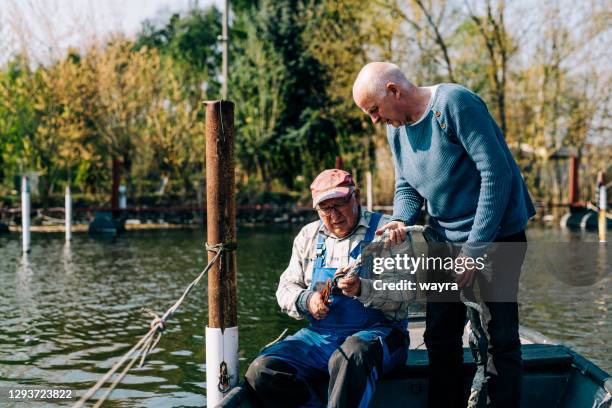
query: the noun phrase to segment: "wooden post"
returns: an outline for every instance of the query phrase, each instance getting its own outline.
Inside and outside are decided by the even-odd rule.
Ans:
[[[237,353],[238,349],[236,270],[235,251],[223,252],[220,260],[211,267],[208,273],[208,297],[209,319],[206,333],[207,406],[217,406],[223,397],[237,382],[239,374]],[[229,101],[206,102],[206,171],[207,211],[207,245],[232,244],[236,242],[235,168],[234,157],[234,104]],[[208,262],[214,258],[216,252],[208,251]]]
[[[601,170],[598,174],[598,178],[599,212],[598,226],[599,234],[599,240],[602,244],[606,242],[607,226],[607,193],[605,177],[605,172]]]
[[[342,170],[343,168],[343,160],[341,156],[336,156],[335,164],[335,168],[338,169]]]
[[[575,156],[571,156],[569,166],[569,203],[570,207],[574,207],[578,205],[579,199],[579,157]]]
[[[233,110],[234,104],[228,101],[207,102],[206,129],[207,226],[207,237],[209,245],[236,242],[236,228],[235,181]],[[208,272],[209,292],[209,327],[223,328],[237,325],[235,252],[225,252],[222,258],[224,262],[215,264]],[[208,252],[209,262],[215,256],[215,252]]]

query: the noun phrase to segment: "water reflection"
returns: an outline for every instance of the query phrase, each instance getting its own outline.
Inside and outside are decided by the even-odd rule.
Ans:
[[[72,254],[71,245],[69,241],[64,244],[62,254],[62,261],[64,269],[64,271],[66,275],[70,275],[74,273],[74,265],[72,259]]]
[[[145,306],[159,312],[165,311],[206,264],[201,231],[147,231],[127,233],[115,240],[99,240],[83,234],[74,234],[71,244],[65,246],[63,234],[37,235],[30,256],[21,257],[19,236],[0,236],[0,386],[23,384],[64,386],[85,391],[147,331],[150,317],[140,311]],[[586,263],[577,256],[551,247],[545,250],[546,257],[530,257],[526,263],[520,293],[522,323],[566,343],[591,358],[606,370],[611,370],[612,351],[606,341],[610,336],[610,275],[600,276],[594,285],[584,285],[593,275],[572,274],[573,286],[553,274],[565,262],[575,269]],[[110,406],[202,406],[205,400],[204,327],[207,319],[206,284],[205,278],[172,318],[162,340],[151,354],[146,366],[130,372],[126,382],[111,396]],[[279,312],[275,296],[278,279],[288,261],[293,239],[299,228],[263,228],[240,230],[237,262],[241,368],[243,372],[262,346],[276,337],[287,327],[292,333],[305,323],[287,318]],[[542,242],[583,242],[594,237],[582,234],[577,241],[572,233],[549,230],[530,229],[530,246]],[[595,270],[609,270],[609,248],[598,247],[592,254]]]
[[[607,339],[612,338],[612,326],[610,322],[610,302],[611,298],[610,285],[611,252],[609,247],[598,243],[596,233],[582,231],[529,229],[530,248],[521,280],[520,301],[521,324],[540,331],[550,337],[563,342],[591,359],[608,372],[612,369],[612,350]]]
[[[591,286],[601,281],[610,274],[612,263],[612,252],[603,244],[596,242],[537,242],[530,242],[526,257],[525,270],[531,268],[547,275],[546,280],[552,277],[571,287]]]

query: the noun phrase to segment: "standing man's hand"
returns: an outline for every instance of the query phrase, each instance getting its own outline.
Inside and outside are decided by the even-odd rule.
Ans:
[[[404,242],[408,233],[404,230],[405,224],[401,221],[391,221],[380,228],[376,231],[376,235],[381,236],[387,229],[389,232],[389,236],[387,240],[394,244],[400,244]]]
[[[310,313],[315,319],[320,320],[324,319],[329,311],[329,308],[324,304],[322,296],[320,292],[316,291],[309,297],[308,302],[308,309]]]
[[[457,282],[460,289],[471,286],[473,283],[476,272],[476,270],[474,267],[468,268],[464,266],[466,265],[465,259],[473,259],[465,255],[461,254],[456,259],[464,258],[463,262],[461,263],[465,268],[465,272],[458,274],[460,273],[455,272],[457,276]]]

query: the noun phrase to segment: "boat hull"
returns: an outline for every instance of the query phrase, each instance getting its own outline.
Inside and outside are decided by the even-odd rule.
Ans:
[[[524,366],[522,400],[521,407],[528,408],[554,407],[565,408],[587,407],[600,408],[610,407],[610,402],[612,391],[612,382],[608,374],[583,357],[563,345],[547,344],[523,344],[522,349]],[[378,382],[376,391],[370,406],[383,408],[404,407],[427,407],[427,380],[428,362],[427,351],[423,349],[414,349],[409,352],[407,364],[401,369]],[[219,406],[225,408],[254,407],[243,387],[235,387]],[[465,347],[464,352],[464,381],[466,400],[469,393],[472,378],[476,370],[471,351]],[[327,391],[327,383],[321,382],[315,386],[319,395],[324,401]]]

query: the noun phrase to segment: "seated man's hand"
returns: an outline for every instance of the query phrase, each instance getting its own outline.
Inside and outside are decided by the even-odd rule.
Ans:
[[[361,281],[359,277],[355,275],[348,278],[340,278],[338,281],[338,286],[342,291],[343,295],[354,297],[359,296],[361,291]]]
[[[309,297],[308,302],[308,309],[310,313],[315,319],[320,320],[326,317],[329,310],[329,308],[324,304],[323,299],[320,292],[313,292],[313,294]]]
[[[400,244],[406,240],[407,232],[403,229],[405,226],[404,222],[400,221],[391,221],[380,228],[376,231],[376,235],[381,236],[387,229],[389,234],[387,241],[396,244]]]

